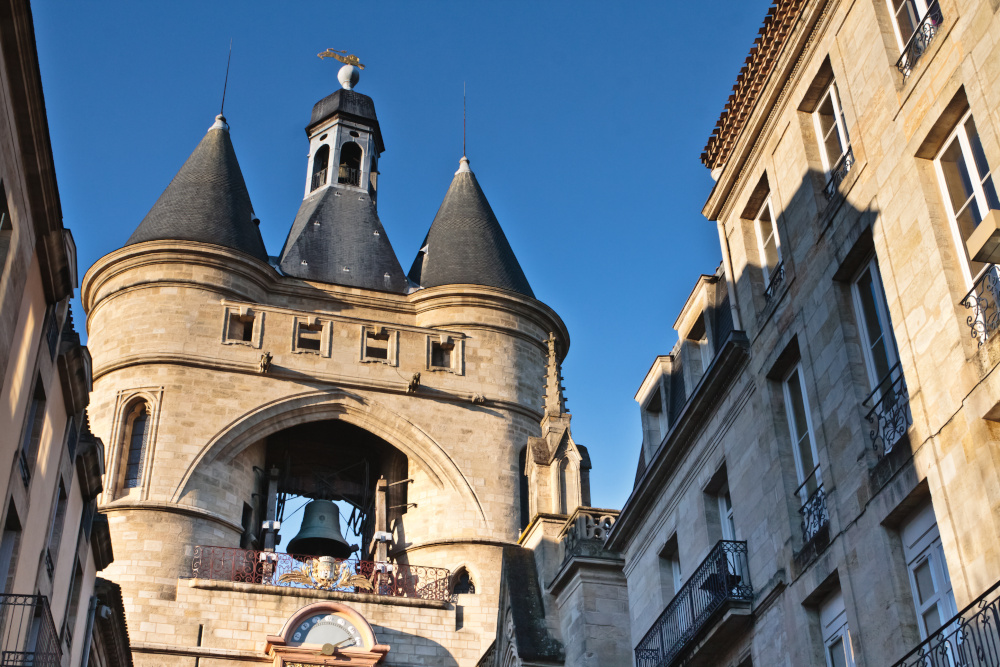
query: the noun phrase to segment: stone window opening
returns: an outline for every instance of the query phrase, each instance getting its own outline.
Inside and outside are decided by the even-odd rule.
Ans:
[[[338,183],[356,186],[360,185],[361,170],[363,151],[360,145],[350,140],[341,146],[340,153],[340,161],[338,169]]]
[[[41,376],[36,377],[34,389],[28,407],[22,433],[21,446],[19,450],[18,458],[21,476],[25,486],[29,484],[40,444],[46,410],[46,396]]]
[[[310,186],[310,192],[314,191],[326,184],[327,178],[330,155],[330,149],[329,145],[323,144],[315,153],[313,159],[313,168]]]
[[[652,394],[643,406],[642,411],[642,418],[645,435],[650,451],[654,451],[662,441],[667,431],[667,413],[665,409],[661,384],[658,382],[656,387]]]
[[[675,532],[666,542],[660,550],[659,555],[660,578],[662,597],[664,607],[679,591],[683,583],[677,536]]]
[[[899,532],[903,545],[903,552],[921,640],[933,634],[948,620],[956,614],[957,610],[944,552],[932,504],[929,500],[904,519]]]
[[[452,590],[453,595],[476,594],[476,587],[473,579],[467,569],[463,566],[453,575],[452,579],[453,583]]]
[[[820,607],[820,619],[824,648],[825,662],[828,667],[854,667],[855,663],[850,631],[848,625],[842,590],[838,589],[825,599]]]
[[[44,555],[46,568],[51,581],[54,569],[54,565],[58,558],[67,508],[68,497],[63,480],[61,478],[58,484],[57,499],[53,506],[53,511],[49,526],[49,532]]]
[[[19,557],[22,533],[22,526],[12,497],[8,504],[8,508],[3,531],[0,541],[0,585],[3,585],[3,592],[8,593],[12,590],[14,578]]]
[[[253,343],[256,314],[252,309],[246,308],[229,310],[229,318],[226,331],[226,338],[227,342],[247,343]]]
[[[987,160],[976,124],[971,112],[967,110],[943,143],[942,147],[934,158],[935,170],[943,196],[944,206],[954,234],[960,257],[964,258],[970,287],[989,266],[983,262],[977,262],[970,253],[967,244],[977,227],[986,217],[989,211],[1000,209],[1000,202],[992,177],[992,170]]]
[[[776,223],[767,175],[764,174],[753,191],[741,216],[744,220],[748,220],[753,227],[754,238],[756,242],[758,262],[763,280],[765,300],[769,301],[784,275],[781,242]]]
[[[397,342],[397,332],[391,331],[384,327],[362,326],[362,346],[361,361],[368,362],[385,363],[391,365],[396,365],[396,356],[395,349]]]
[[[8,207],[6,192],[3,184],[0,182],[0,278],[2,278],[5,272],[6,262],[13,236],[13,227]]]
[[[782,385],[785,409],[792,446],[798,484],[796,492],[801,505],[800,511],[803,534],[803,542],[807,543],[828,523],[828,519],[822,475],[801,362],[797,361],[784,378]]]
[[[125,424],[122,441],[124,453],[124,467],[122,475],[122,486],[124,490],[141,487],[147,449],[150,415],[149,406],[147,402],[140,400],[134,404],[126,411]]]
[[[825,87],[816,109],[812,114],[821,160],[828,182],[834,182],[833,187],[836,187],[853,165],[853,160],[849,135],[836,81],[831,81]]]
[[[312,323],[304,322],[299,322],[297,327],[296,344],[296,351],[320,354],[322,333],[323,328],[320,323],[313,321]]]
[[[451,357],[455,344],[447,342],[443,343],[438,341],[432,341],[431,346],[431,367],[438,368],[450,369],[452,364]]]

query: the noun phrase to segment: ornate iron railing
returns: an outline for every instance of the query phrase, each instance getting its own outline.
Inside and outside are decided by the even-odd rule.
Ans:
[[[360,185],[360,180],[361,170],[358,168],[354,168],[344,165],[340,165],[338,175],[338,183],[356,186]]]
[[[665,667],[673,662],[706,625],[716,611],[729,601],[752,601],[753,589],[750,581],[746,542],[724,541],[719,542],[668,604],[664,611],[635,648],[636,667]]]
[[[972,289],[960,303],[968,310],[973,311],[967,317],[967,323],[970,328],[972,338],[977,339],[979,346],[983,345],[990,336],[1000,328],[1000,272],[995,264],[990,264],[986,270],[978,277]]]
[[[770,273],[768,277],[769,281],[764,293],[765,301],[770,302],[776,294],[778,288],[783,281],[785,273],[783,262],[779,262],[775,268]]]
[[[888,454],[894,446],[906,433],[913,422],[909,404],[908,392],[901,365],[897,362],[863,402],[863,406],[872,406],[865,418],[871,426],[870,436],[874,450],[879,458]]]
[[[832,199],[841,183],[854,165],[855,161],[852,147],[848,146],[846,151],[840,158],[831,170],[828,181],[824,189],[824,194],[827,200]]]
[[[816,488],[805,500],[799,510],[804,543],[808,543],[829,521],[824,487],[818,478],[820,466],[816,466],[796,490],[796,496],[802,497],[804,488],[811,483],[819,482]]]
[[[319,557],[233,548],[200,545],[194,547],[191,567],[193,578],[260,584],[271,586],[365,593],[386,596],[441,600],[450,599],[450,573],[448,569],[396,563],[382,563],[352,559],[342,560],[329,557]]]
[[[313,174],[311,184],[311,192],[326,184],[328,169],[324,168]]]
[[[0,594],[0,664],[4,667],[59,667],[62,657],[61,648],[49,607],[47,598],[43,595],[24,595]]]
[[[909,76],[916,63],[929,46],[943,21],[943,15],[940,9],[938,1],[934,0],[928,7],[928,11],[923,17],[904,47],[896,64],[897,69],[905,78]]]
[[[896,663],[891,667],[1000,667],[1000,580],[994,585]]]

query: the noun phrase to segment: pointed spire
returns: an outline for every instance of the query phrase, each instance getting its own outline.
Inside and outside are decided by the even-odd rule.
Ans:
[[[561,373],[561,366],[558,356],[556,335],[550,332],[547,342],[548,346],[546,378],[545,400],[544,404],[545,416],[553,418],[561,417],[567,412]]]
[[[194,241],[222,246],[241,251],[266,262],[268,258],[249,196],[229,134],[229,127],[221,113],[201,141],[126,243],[130,245],[146,241],[172,239]]]
[[[531,297],[535,296],[469,164],[469,160],[463,156],[452,182],[409,273],[410,280],[424,287],[454,284],[476,284],[506,289]]]

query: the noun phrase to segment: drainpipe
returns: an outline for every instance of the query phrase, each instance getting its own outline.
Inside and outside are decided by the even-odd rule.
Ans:
[[[96,613],[98,603],[98,599],[95,594],[90,597],[87,620],[84,643],[80,667],[88,667],[89,658]]]
[[[734,330],[743,330],[738,310],[732,270],[730,247],[725,231],[723,222],[718,220],[717,225],[722,253],[724,269],[729,297],[730,306]]]

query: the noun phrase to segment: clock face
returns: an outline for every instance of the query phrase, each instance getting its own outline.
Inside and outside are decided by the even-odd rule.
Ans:
[[[363,642],[360,632],[350,621],[339,615],[325,613],[312,616],[304,620],[293,632],[290,644],[296,646],[300,646],[305,644],[322,646],[328,644],[340,649],[357,646],[363,646]]]

